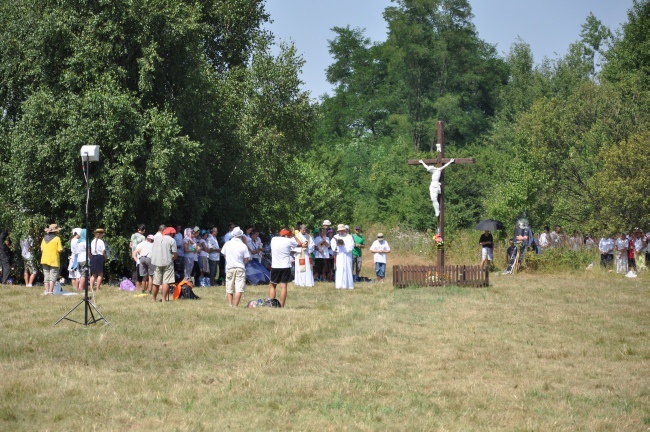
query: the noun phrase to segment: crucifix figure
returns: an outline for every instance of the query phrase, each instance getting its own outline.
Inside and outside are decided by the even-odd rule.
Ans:
[[[430,195],[437,220],[437,233],[444,239],[444,181],[443,170],[451,164],[475,164],[475,158],[462,158],[448,159],[444,158],[444,135],[443,122],[438,120],[437,129],[437,142],[436,146],[437,154],[437,159],[411,160],[407,161],[409,165],[418,165],[422,164],[432,175],[432,181],[430,187]],[[438,267],[444,268],[444,249],[438,249]]]
[[[428,172],[432,174],[432,180],[429,188],[430,196],[434,209],[436,218],[438,218],[440,214],[440,207],[438,197],[441,192],[441,184],[440,179],[443,172],[441,171],[456,161],[452,158],[449,162],[441,167],[437,167],[432,165],[428,165],[422,160],[418,160],[425,168]]]

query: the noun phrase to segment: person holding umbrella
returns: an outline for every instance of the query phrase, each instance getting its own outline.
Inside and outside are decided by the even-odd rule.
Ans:
[[[493,258],[493,237],[490,231],[486,229],[480,237],[479,242],[482,248],[482,256],[481,267],[483,267],[487,260],[488,269]]]

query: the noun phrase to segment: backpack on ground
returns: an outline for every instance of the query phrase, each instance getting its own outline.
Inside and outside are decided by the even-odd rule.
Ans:
[[[201,298],[193,292],[193,286],[190,281],[185,280],[181,280],[176,286],[174,290],[173,299],[175,300],[179,299],[183,300],[185,299],[194,300],[198,300]]]
[[[281,308],[281,304],[280,303],[277,299],[273,299],[267,298],[268,299],[263,299],[253,300],[249,302],[247,306],[248,308],[263,307],[268,307]]]

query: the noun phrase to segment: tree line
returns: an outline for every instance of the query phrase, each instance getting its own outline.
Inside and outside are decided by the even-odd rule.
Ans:
[[[397,0],[383,12],[389,29],[385,42],[372,42],[360,28],[334,27],[329,46],[333,60],[325,74],[335,90],[314,103],[298,77],[304,61],[291,44],[279,44],[264,26],[271,18],[260,0],[117,0],[113,1],[47,0],[36,2],[0,0],[0,226],[11,225],[18,234],[41,230],[50,221],[69,228],[83,225],[85,197],[79,150],[82,145],[100,144],[102,162],[91,165],[91,226],[106,228],[114,250],[127,251],[128,237],[138,222],[152,227],[164,222],[210,225],[238,221],[272,227],[301,221],[312,225],[322,219],[405,226],[424,231],[435,224],[427,192],[428,179],[424,170],[406,165],[406,160],[427,157],[435,150],[435,123],[445,121],[446,157],[476,157],[477,165],[445,171],[447,231],[470,227],[485,216],[510,222],[525,209],[534,225],[555,224],[590,230],[617,230],[637,225],[650,226],[649,154],[649,0],[635,1],[622,28],[613,33],[591,14],[585,19],[579,38],[562,57],[535,62],[529,45],[519,39],[504,57],[478,36],[468,0]]]

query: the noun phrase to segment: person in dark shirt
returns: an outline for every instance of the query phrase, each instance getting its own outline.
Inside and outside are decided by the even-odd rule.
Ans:
[[[493,237],[489,230],[485,230],[485,232],[480,236],[479,243],[482,248],[482,256],[481,267],[483,267],[487,260],[488,268],[490,265],[490,263],[493,259]]]
[[[2,269],[2,284],[6,283],[10,276],[11,269],[11,261],[12,255],[11,250],[9,246],[10,243],[8,239],[9,232],[7,228],[0,233],[0,265]]]

